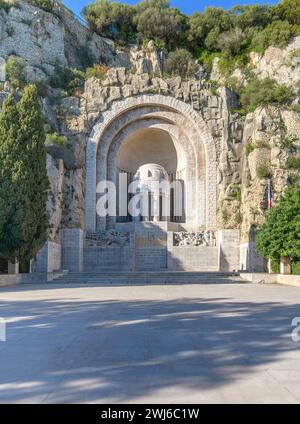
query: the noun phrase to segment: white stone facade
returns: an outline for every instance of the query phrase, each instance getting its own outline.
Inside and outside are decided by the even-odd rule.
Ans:
[[[61,230],[61,269],[73,272],[90,271],[147,271],[156,270],[187,271],[232,271],[239,268],[239,230],[217,231],[217,163],[215,143],[211,134],[201,115],[188,104],[169,96],[150,94],[128,98],[114,103],[103,113],[93,129],[87,142],[86,161],[85,218],[85,229],[71,228]],[[146,173],[152,172],[148,179],[152,181],[158,171],[164,177],[157,180],[180,179],[185,187],[185,215],[181,222],[176,222],[170,217],[165,220],[160,220],[160,215],[150,222],[141,222],[133,219],[129,222],[119,222],[117,216],[100,217],[96,214],[98,197],[97,186],[101,181],[109,181],[117,184],[119,172],[131,174],[135,180],[142,171],[144,183]],[[213,243],[194,245],[177,246],[174,242],[174,233],[180,231],[190,232],[192,238],[207,231]],[[43,268],[53,271],[53,266],[43,264]]]

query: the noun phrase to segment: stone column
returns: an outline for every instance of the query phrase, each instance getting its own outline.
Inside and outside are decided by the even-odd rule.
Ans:
[[[281,257],[280,262],[280,274],[289,275],[291,274],[291,261],[289,257]]]
[[[8,274],[19,274],[19,263],[16,259],[15,263],[8,262]]]
[[[159,222],[160,220],[160,197],[159,193],[154,193],[151,199],[152,199],[151,209],[152,211],[153,221],[155,222]]]

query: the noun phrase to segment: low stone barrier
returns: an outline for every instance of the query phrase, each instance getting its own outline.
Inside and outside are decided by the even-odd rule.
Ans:
[[[0,287],[8,287],[20,284],[41,284],[50,282],[55,281],[55,279],[60,277],[66,274],[66,272],[55,272],[51,273],[39,273],[17,274],[0,274]]]
[[[285,285],[298,286],[300,287],[300,275],[286,275],[278,274],[258,273],[241,273],[240,275],[243,280],[254,283],[275,284],[281,284]]]
[[[13,274],[2,274],[4,275],[0,275],[0,287],[7,287],[15,285],[19,283],[18,281],[17,283],[17,275]]]

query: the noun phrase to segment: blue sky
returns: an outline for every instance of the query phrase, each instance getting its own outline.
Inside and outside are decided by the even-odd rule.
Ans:
[[[177,7],[183,12],[187,14],[191,14],[195,11],[200,11],[204,9],[209,6],[229,8],[235,5],[255,4],[259,3],[264,4],[274,4],[278,2],[275,0],[269,0],[265,1],[255,0],[213,0],[209,1],[197,0],[171,0],[172,6]],[[91,0],[64,0],[65,4],[77,14],[80,14],[80,12],[85,5],[91,2]],[[139,2],[139,0],[126,0],[121,3],[135,4]]]

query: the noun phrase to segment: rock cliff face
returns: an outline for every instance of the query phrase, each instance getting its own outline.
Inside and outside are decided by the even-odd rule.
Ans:
[[[294,178],[293,171],[286,169],[286,161],[291,153],[291,148],[300,150],[300,113],[290,109],[269,107],[257,109],[244,118],[233,112],[237,107],[237,96],[224,86],[216,62],[211,76],[205,79],[200,71],[196,79],[183,80],[179,77],[171,78],[164,76],[165,53],[160,54],[150,42],[146,49],[128,48],[122,52],[116,52],[113,43],[90,32],[76,20],[70,12],[57,4],[54,14],[46,13],[22,1],[21,8],[11,8],[9,12],[0,11],[0,56],[5,60],[10,54],[17,54],[26,60],[26,70],[29,80],[34,81],[52,74],[58,60],[63,66],[82,67],[87,53],[94,63],[106,62],[110,66],[107,74],[101,79],[92,78],[86,81],[81,97],[62,97],[43,100],[43,109],[52,126],[60,133],[68,137],[69,142],[66,148],[51,144],[47,144],[48,158],[48,172],[51,184],[51,190],[48,203],[49,225],[49,236],[52,241],[58,239],[60,227],[84,227],[85,148],[87,139],[94,124],[104,111],[110,108],[113,102],[142,94],[159,94],[171,96],[189,104],[202,115],[210,130],[216,145],[218,165],[218,227],[223,228],[242,228],[242,241],[247,241],[251,227],[262,222],[266,209],[266,194],[267,180],[259,168],[268,168],[273,175],[273,187],[275,200],[280,195],[290,179]],[[282,83],[297,85],[300,80],[300,36],[285,49],[269,48],[264,55],[251,54],[252,70],[260,78],[271,77]],[[210,80],[218,80],[219,86],[215,86]],[[238,70],[234,75],[243,77],[242,72]],[[5,93],[0,93],[1,100]],[[292,143],[284,142],[292,139]]]
[[[26,63],[26,76],[29,81],[43,80],[52,75],[57,65],[81,68],[88,62],[100,63],[104,60],[110,64],[115,64],[115,53],[114,44],[108,40],[93,34],[77,20],[72,13],[58,3],[54,5],[53,13],[48,13],[23,1],[16,0],[9,2],[16,6],[10,8],[7,13],[4,9],[0,9],[0,58],[6,59],[11,55],[22,57]]]

